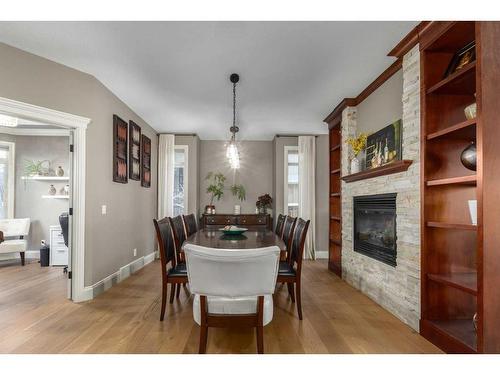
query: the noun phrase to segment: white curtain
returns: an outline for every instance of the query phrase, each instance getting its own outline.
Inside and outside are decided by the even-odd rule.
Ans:
[[[174,156],[175,136],[171,134],[159,134],[158,159],[158,218],[161,219],[168,216],[173,216],[173,202],[174,180]]]
[[[298,136],[299,168],[299,208],[298,213],[301,218],[305,220],[311,220],[305,244],[304,258],[315,259],[315,167],[316,163],[315,156],[315,136]]]

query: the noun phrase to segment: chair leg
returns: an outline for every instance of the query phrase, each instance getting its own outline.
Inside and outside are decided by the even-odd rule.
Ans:
[[[25,254],[24,252],[20,252],[21,262],[22,266],[26,265],[25,264]]]
[[[301,286],[300,279],[298,279],[296,285],[297,303],[297,308],[299,319],[302,320],[302,316],[301,297]]]
[[[177,284],[176,289],[176,299],[179,299],[180,294],[181,284]]]
[[[290,297],[292,301],[292,303],[295,303],[295,298],[294,283],[287,283],[288,290]]]
[[[203,325],[201,326],[200,327],[200,335],[199,350],[199,354],[205,354],[206,352],[207,343],[208,335],[208,326],[204,325]]]
[[[200,296],[200,310],[201,316],[200,333],[199,350],[199,354],[205,354],[206,352],[208,332],[207,317],[208,314],[207,309],[207,305],[206,296]]]
[[[166,307],[167,291],[167,287],[168,287],[166,283],[162,283],[162,299],[161,310],[160,321],[163,321]]]
[[[172,304],[174,300],[174,296],[176,288],[176,284],[174,283],[172,283],[171,286],[170,300],[170,304]]]
[[[263,326],[258,326],[256,327],[257,339],[257,348],[258,354],[264,354],[264,350],[263,333]]]

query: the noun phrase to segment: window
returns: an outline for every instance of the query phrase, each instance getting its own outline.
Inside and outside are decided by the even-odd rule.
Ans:
[[[294,217],[298,217],[299,195],[299,163],[298,146],[285,146],[285,150],[284,159],[285,163],[284,196],[284,205],[285,203],[284,212],[288,215]]]
[[[0,142],[0,219],[13,218],[14,216],[14,154],[15,144],[10,142]]]
[[[188,145],[176,145],[174,148],[174,183],[173,206],[173,212],[175,216],[188,213],[188,208],[187,204],[188,198],[187,190],[188,170]]]

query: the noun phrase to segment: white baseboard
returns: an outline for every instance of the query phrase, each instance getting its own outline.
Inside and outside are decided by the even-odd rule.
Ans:
[[[328,251],[316,251],[315,253],[316,259],[328,259]]]
[[[155,260],[155,251],[145,256],[139,258],[122,267],[117,271],[96,283],[90,286],[84,287],[84,292],[82,296],[81,301],[93,299],[93,298],[129,277],[129,276]]]

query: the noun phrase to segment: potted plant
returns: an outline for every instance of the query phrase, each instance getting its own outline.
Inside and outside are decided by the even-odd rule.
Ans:
[[[246,198],[246,191],[243,185],[241,184],[233,184],[230,188],[233,195],[237,197],[240,201],[244,201]],[[234,206],[234,214],[239,215],[241,212],[241,206],[238,204]]]
[[[263,195],[258,197],[258,201],[256,202],[256,206],[260,214],[267,214],[267,209],[272,207],[272,203],[273,201],[270,195],[269,194],[265,194]]]
[[[48,169],[50,168],[44,168],[43,165],[45,163],[49,163],[49,161],[47,160],[38,161],[32,160],[25,160],[25,165],[24,169],[25,171],[25,175],[28,177],[39,176],[43,176],[44,174],[48,174]]]
[[[246,200],[246,191],[243,185],[241,184],[235,184],[230,187],[232,194],[238,198],[238,200],[242,201]]]
[[[211,214],[215,213],[214,199],[220,200],[224,193],[224,183],[226,179],[222,173],[218,172],[214,173],[215,172],[209,172],[204,180],[210,181],[206,191],[210,196],[210,204],[205,207],[205,212]]]
[[[360,152],[365,149],[367,140],[367,133],[360,133],[358,137],[353,137],[346,139],[346,143],[350,145],[353,156],[350,163],[350,173],[352,174],[360,172],[360,162],[357,157]]]

